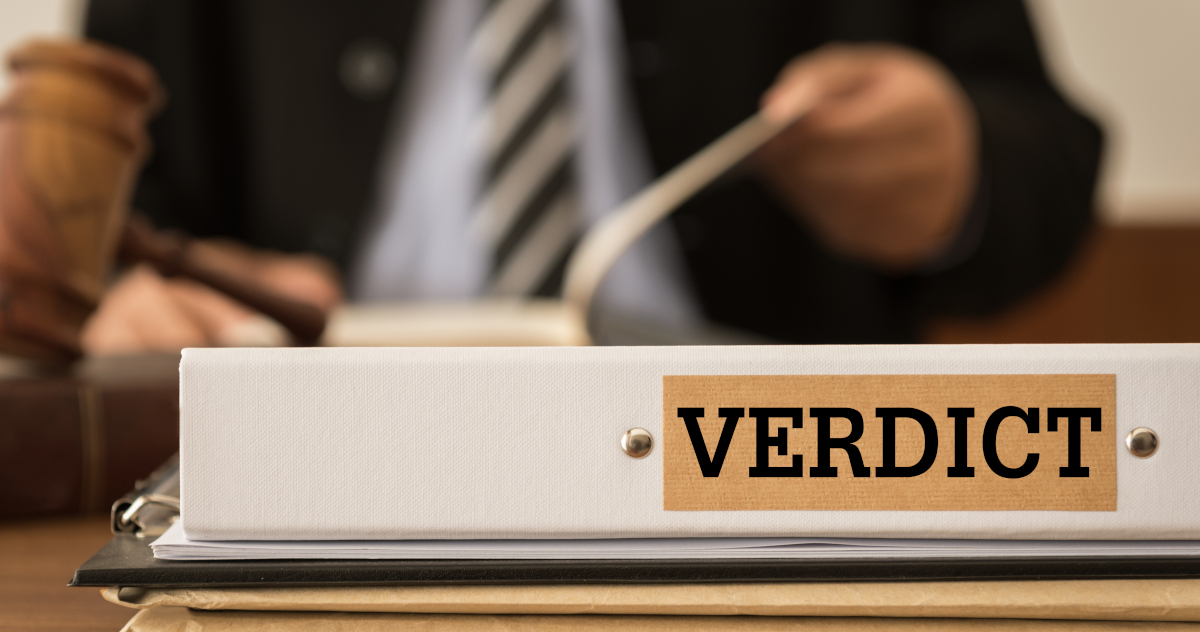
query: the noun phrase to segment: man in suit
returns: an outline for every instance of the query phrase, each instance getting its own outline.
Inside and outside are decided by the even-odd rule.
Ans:
[[[567,93],[583,111],[581,131],[571,136],[568,190],[600,207],[631,193],[650,175],[661,174],[755,111],[781,119],[812,104],[813,109],[753,157],[748,175],[719,182],[679,211],[622,283],[645,285],[622,304],[677,315],[689,313],[778,340],[803,343],[915,341],[932,316],[992,312],[1040,286],[1068,261],[1089,221],[1102,136],[1095,125],[1065,102],[1046,77],[1025,9],[1019,0],[686,0],[444,0],[361,0],[350,2],[91,0],[86,34],[138,54],[156,66],[172,100],[152,129],[158,147],[140,183],[135,204],[162,225],[241,242],[209,245],[211,256],[281,291],[329,307],[340,298],[341,287],[323,264],[277,252],[319,254],[349,275],[351,292],[373,300],[476,295],[508,278],[501,265],[522,257],[540,218],[518,236],[502,231],[459,264],[445,253],[471,250],[455,237],[506,172],[485,155],[461,173],[442,142],[420,150],[419,129],[442,129],[454,137],[454,108],[475,98],[476,110],[492,112],[502,75],[470,79],[472,65],[454,65],[456,50],[470,63],[475,32],[500,12],[557,15],[574,42]],[[220,342],[216,330],[245,311],[197,288],[155,278],[143,269],[118,284],[85,338],[100,350],[113,338],[132,348]],[[509,58],[534,57],[550,17],[518,25]],[[518,293],[554,293],[552,267],[540,267]],[[409,200],[424,185],[439,202],[433,211]],[[471,192],[456,199],[428,182],[455,182]],[[597,111],[584,96],[617,93],[610,108]],[[599,211],[585,208],[565,236],[575,236]],[[646,157],[645,177],[621,175],[640,155]],[[608,137],[620,146],[589,160]],[[428,94],[468,95],[430,105]],[[432,175],[412,165],[451,165]]]

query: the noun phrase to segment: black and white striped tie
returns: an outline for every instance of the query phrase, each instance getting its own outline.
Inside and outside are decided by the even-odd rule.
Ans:
[[[483,238],[493,250],[489,292],[496,295],[555,295],[561,290],[563,267],[582,230],[582,212],[573,169],[578,135],[567,84],[572,48],[563,20],[561,0],[490,0],[471,45],[471,54],[491,79],[481,123],[485,170],[484,186],[475,218]]]

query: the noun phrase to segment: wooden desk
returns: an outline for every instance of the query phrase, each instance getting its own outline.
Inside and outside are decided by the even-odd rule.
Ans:
[[[948,320],[934,324],[926,334],[927,343],[1137,343],[1200,342],[1200,226],[1098,227],[1078,256],[1061,277],[1024,302],[992,318]]]
[[[135,611],[105,602],[95,588],[70,588],[66,586],[76,568],[111,538],[107,515],[87,516],[0,524],[0,631],[17,630],[47,630],[117,632],[132,617]]]

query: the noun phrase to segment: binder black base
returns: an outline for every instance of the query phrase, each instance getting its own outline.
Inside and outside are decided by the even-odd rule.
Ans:
[[[1200,559],[1175,557],[1104,558],[878,559],[797,560],[793,559],[701,560],[529,560],[513,561],[477,560],[297,560],[225,561],[178,561],[154,559],[150,546],[151,539],[119,534],[76,571],[70,586],[196,587],[404,585],[460,584],[615,583],[710,583],[765,582],[1037,580],[1060,579],[1135,579],[1200,578]]]

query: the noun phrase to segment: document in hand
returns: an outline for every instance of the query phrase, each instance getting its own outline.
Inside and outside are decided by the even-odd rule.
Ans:
[[[591,344],[587,321],[599,285],[612,266],[639,239],[681,205],[731,169],[790,124],[793,119],[774,121],[755,114],[640,191],[587,231],[568,263],[563,300],[516,300],[504,297],[453,303],[342,306],[333,313],[320,343],[324,346],[546,346]],[[258,327],[245,329],[250,336],[242,346],[262,346],[263,337]]]
[[[182,534],[189,540],[399,540],[701,538],[913,538],[1013,540],[1200,540],[1200,500],[1190,489],[1200,475],[1195,412],[1200,404],[1200,345],[640,347],[341,349],[188,349],[181,363]],[[622,439],[635,428],[650,438],[649,452]]]

